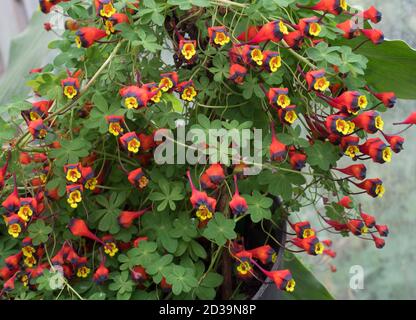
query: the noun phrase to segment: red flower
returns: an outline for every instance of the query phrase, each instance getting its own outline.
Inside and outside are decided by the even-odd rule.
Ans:
[[[139,245],[141,241],[147,241],[148,239],[148,237],[140,237],[136,238],[133,242],[133,246],[137,248]]]
[[[145,213],[149,211],[152,208],[148,208],[138,211],[123,211],[119,214],[118,221],[121,226],[125,228],[130,228],[128,227],[132,226],[134,220],[139,218],[140,217]]]
[[[359,141],[359,137],[350,135],[352,136],[341,137],[340,144],[340,146],[345,155],[349,156],[353,159],[355,159],[358,152],[359,153],[360,151],[358,145]]]
[[[400,124],[416,125],[416,111],[412,112],[404,121],[398,123],[394,123],[395,125]]]
[[[50,13],[51,10],[55,5],[60,3],[61,2],[67,2],[71,0],[39,0],[39,5],[42,12],[46,14]]]
[[[315,235],[307,238],[302,239],[298,238],[296,238],[292,239],[291,242],[298,247],[301,248],[306,251],[309,255],[318,255],[323,253],[324,247],[324,246]]]
[[[258,44],[262,42],[267,41],[280,42],[285,34],[288,34],[288,30],[286,25],[285,25],[283,21],[279,20],[275,20],[268,23],[262,26],[255,36],[246,43],[247,44]]]
[[[179,78],[177,73],[175,72],[168,72],[170,73],[165,73],[160,75],[161,79],[159,85],[159,86],[163,92],[166,92],[171,91],[175,89],[179,82]]]
[[[40,101],[34,102],[32,104],[32,108],[29,110],[22,112],[32,121],[42,118],[43,119],[47,117],[49,108],[53,105],[53,101],[49,100],[42,100],[44,101]]]
[[[96,179],[94,171],[92,167],[88,166],[89,167],[82,167],[81,170],[81,174],[82,178],[81,181],[85,188],[86,189],[91,190],[95,190],[98,182],[97,177]]]
[[[315,90],[324,91],[328,88],[330,84],[327,80],[325,76],[325,69],[321,69],[317,70],[313,70],[306,73],[305,78],[308,84],[308,89],[311,90]]]
[[[128,174],[128,179],[130,183],[134,186],[138,187],[139,189],[143,189],[148,185],[149,181],[149,180],[144,173],[141,167],[132,171]]]
[[[74,97],[78,95],[80,87],[79,77],[81,73],[81,71],[76,72],[73,76],[68,70],[68,78],[62,79],[61,81],[61,85],[63,89],[63,94],[69,99],[73,99]]]
[[[283,125],[290,125],[294,123],[297,119],[298,117],[295,111],[296,107],[295,105],[291,105],[287,107],[280,109],[277,110],[278,117],[280,121]]]
[[[221,26],[216,26],[214,27],[209,27],[208,30],[208,35],[211,43],[216,44],[214,45],[222,46],[230,42],[230,37],[226,28],[227,27]]]
[[[19,263],[21,262],[23,255],[23,254],[21,251],[16,254],[9,256],[6,258],[4,260],[5,265],[10,269],[8,270],[14,270],[19,268]]]
[[[390,147],[395,153],[399,153],[403,148],[404,138],[400,136],[396,135],[387,135],[383,133],[383,135],[387,141],[390,145]]]
[[[242,46],[236,46],[232,47],[229,53],[232,62],[242,64],[256,66],[263,66],[263,54],[259,46],[249,45],[244,45]]]
[[[312,10],[322,11],[330,13],[334,15],[338,15],[347,10],[347,5],[346,0],[322,0],[313,6],[308,8]],[[298,5],[300,7],[304,7],[299,5]]]
[[[208,176],[210,178],[211,182],[215,184],[219,184],[224,180],[225,176],[223,168],[220,163],[215,163],[217,164],[212,164],[205,172]]]
[[[297,29],[301,32],[303,36],[308,37],[314,37],[319,35],[322,29],[321,30],[320,22],[320,18],[319,18],[315,16],[311,16],[313,17],[304,18],[299,20],[297,27]]]
[[[389,233],[389,230],[387,225],[375,225],[375,227],[380,236],[385,237],[387,237]]]
[[[42,119],[40,119],[33,121],[29,122],[29,131],[34,139],[44,139],[46,136],[48,132],[48,128],[44,123]]]
[[[293,292],[296,284],[292,276],[291,272],[287,269],[285,270],[280,270],[270,271],[262,270],[265,275],[269,278],[273,280],[273,281],[276,285],[278,289],[283,290],[289,292]]]
[[[336,27],[344,32],[343,37],[347,39],[351,39],[356,37],[360,35],[360,31],[357,24],[355,20],[347,20],[343,22],[336,25]]]
[[[93,276],[93,281],[98,284],[102,284],[103,283],[108,279],[109,273],[109,269],[105,267],[104,261],[101,261],[100,265],[99,266],[95,272]]]
[[[345,168],[334,168],[334,170],[336,170],[345,174],[353,177],[359,180],[364,180],[366,177],[366,172],[367,170],[365,165],[363,164],[355,164],[357,165],[352,165]]]
[[[367,20],[371,20],[375,24],[381,21],[382,17],[382,13],[379,11],[373,6],[362,12],[362,16]]]
[[[350,219],[346,224],[347,228],[355,235],[358,236],[362,234],[364,234],[368,232],[368,229],[364,222],[360,220],[356,219]]]
[[[64,166],[64,172],[66,176],[66,180],[74,183],[81,179],[82,176],[81,171],[81,164],[79,163],[75,164],[68,164]]]
[[[105,243],[94,234],[90,231],[85,221],[81,219],[73,218],[69,223],[68,227],[70,231],[74,236],[79,237],[84,237],[100,243],[105,246]]]
[[[67,19],[64,24],[65,30],[75,31],[79,29],[80,26],[79,25],[77,21],[72,19]]]
[[[374,44],[376,45],[381,44],[384,40],[384,36],[383,32],[377,29],[361,29],[362,34],[367,38]]]
[[[293,149],[289,150],[289,162],[292,168],[299,171],[304,167],[306,163],[307,157],[306,155],[300,152],[298,152]]]
[[[381,238],[377,237],[373,234],[371,234],[375,244],[376,248],[381,249],[385,246],[385,241]]]
[[[113,5],[113,1],[111,0],[94,0],[96,11],[97,15],[105,18],[109,18],[116,13],[116,10]]]
[[[137,282],[144,281],[148,279],[148,275],[145,270],[142,266],[135,266],[131,272],[132,278],[133,280]],[[162,287],[162,282],[161,285]]]
[[[246,201],[239,193],[237,181],[237,177],[235,174],[234,176],[235,192],[232,198],[232,199],[229,203],[229,205],[234,215],[238,215],[243,214],[248,210],[248,206]]]
[[[15,286],[15,280],[19,272],[16,272],[13,276],[6,281],[3,286],[3,290],[6,292],[10,292],[10,291],[14,290]]]
[[[375,198],[376,197],[381,197],[384,195],[385,189],[384,189],[382,180],[378,179],[368,179],[359,184],[354,183],[357,187],[362,189],[366,191],[369,195]]]
[[[295,232],[296,232],[297,238],[302,239],[303,239],[315,236],[315,232],[314,229],[312,229],[309,221],[303,221],[301,222],[300,222],[293,224],[290,223],[290,225]]]
[[[269,72],[276,72],[281,66],[281,58],[279,52],[272,51],[266,50],[267,51],[263,51],[263,68]]]
[[[82,47],[87,48],[91,47],[95,42],[107,36],[107,32],[103,30],[93,27],[81,27],[76,33],[76,39],[75,39],[77,47],[80,48]]]
[[[361,109],[365,109],[368,103],[367,99],[365,95],[361,95],[358,91],[346,91],[339,96],[335,98],[330,98],[325,96],[321,94],[316,94],[320,97],[333,107],[336,108],[342,112],[347,112],[353,114],[357,113]]]
[[[370,228],[374,227],[376,223],[375,217],[371,215],[361,212],[360,215],[364,222],[367,227]]]
[[[287,89],[289,88],[270,88],[267,94],[268,99],[271,106],[283,108],[290,106],[291,101],[288,95],[289,90]]]
[[[286,43],[287,43],[289,47],[295,50],[298,50],[302,46],[304,38],[301,32],[297,30],[296,30],[284,35],[284,39]]]
[[[246,42],[254,38],[258,32],[260,30],[261,26],[250,26],[247,31],[243,32],[239,35],[238,34],[237,40],[244,42]]]
[[[213,183],[212,182],[210,178],[205,171],[201,176],[200,181],[200,182],[202,189],[215,189],[219,186],[217,184]]]
[[[134,132],[129,132],[120,137],[120,142],[124,149],[125,149],[133,153],[138,153],[141,143],[136,133]]]
[[[356,126],[357,127],[362,129],[368,133],[375,134],[378,130],[382,131],[384,127],[384,122],[378,112],[371,110],[372,111],[368,111],[364,112],[356,117],[357,118],[352,119],[352,121]]]
[[[154,139],[154,134],[147,135],[143,133],[139,133],[138,136],[138,137],[140,141],[140,147],[142,151],[147,152],[149,151],[156,146]]]
[[[391,148],[386,145],[380,138],[372,138],[370,139],[369,139],[363,144],[359,146],[360,152],[367,155],[371,157],[373,161],[377,163],[381,163],[390,162],[392,157]]]
[[[7,213],[16,213],[20,206],[20,201],[18,192],[16,184],[15,185],[13,192],[2,202],[2,206],[5,208]]]
[[[128,86],[128,87],[121,88],[119,92],[123,99],[122,103],[125,108],[130,109],[137,109],[142,108],[147,106],[152,97],[158,93],[155,91],[151,92],[146,88],[141,88],[137,86]]]
[[[129,19],[127,15],[122,13],[114,13],[112,16],[105,20],[105,27],[107,35],[109,35],[117,32],[114,28],[115,25],[123,23],[129,23]]]
[[[124,116],[110,115],[105,117],[106,120],[109,125],[108,131],[115,136],[117,136],[124,132],[123,124],[124,122]]]
[[[196,40],[191,40],[181,39],[179,42],[179,49],[180,53],[182,56],[187,62],[188,63],[192,63],[196,60],[197,56],[196,48],[197,46]]]
[[[271,124],[272,138],[272,140],[269,149],[270,155],[270,159],[273,161],[277,161],[281,162],[287,157],[287,153],[288,147],[277,139],[274,126],[275,125]]]
[[[374,96],[379,100],[388,108],[392,108],[395,106],[397,99],[397,98],[394,92],[384,92],[380,93],[373,93]]]
[[[265,245],[260,247],[258,247],[250,250],[246,250],[252,255],[252,257],[257,259],[263,263],[264,264],[271,263],[275,263],[277,258],[275,250],[270,246],[269,245]]]
[[[242,84],[244,82],[244,78],[246,75],[248,71],[246,70],[248,69],[243,66],[238,64],[231,64],[229,71],[229,75],[230,74],[228,79],[238,84]]]
[[[179,92],[181,94],[181,98],[186,101],[190,101],[189,102],[193,101],[195,97],[197,94],[197,92],[194,86],[194,84],[192,80],[188,81],[185,81],[180,83],[176,86],[175,91]]]
[[[323,254],[330,256],[331,258],[335,258],[336,256],[336,252],[332,250],[328,249],[324,249]]]

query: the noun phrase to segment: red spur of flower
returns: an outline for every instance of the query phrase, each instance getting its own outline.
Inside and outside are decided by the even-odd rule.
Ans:
[[[344,38],[348,39],[352,39],[356,37],[360,36],[361,32],[360,31],[359,26],[355,20],[354,19],[350,19],[336,25],[336,27],[344,32],[343,35]]]
[[[292,168],[292,169],[300,171],[306,164],[307,157],[304,153],[297,151],[292,147],[290,148],[289,149],[289,154],[288,152],[289,158],[289,162]]]
[[[375,225],[375,227],[377,231],[381,237],[387,237],[389,233],[389,230],[387,225]]]
[[[371,6],[371,7],[367,9],[360,13],[359,12],[359,16],[363,17],[365,20],[369,20],[374,23],[376,24],[380,22],[382,18],[382,13],[379,11],[373,6]]]
[[[251,38],[248,42],[243,44],[258,44],[267,41],[272,41],[276,43],[280,42],[283,38],[284,35],[288,34],[288,28],[282,20],[274,20],[262,26],[255,36]]]
[[[236,83],[237,84],[242,84],[244,81],[244,79],[248,71],[244,66],[235,63],[230,65],[229,73],[229,77],[228,79]]]
[[[2,202],[2,205],[5,209],[8,214],[15,213],[16,213],[20,206],[20,201],[17,186],[16,181],[14,187],[14,188],[12,193]]]
[[[384,35],[382,31],[377,29],[360,29],[361,33],[373,43],[373,44],[378,45],[384,42]]]
[[[401,122],[397,123],[394,123],[394,125],[399,125],[403,124],[412,125],[416,125],[416,111],[415,111],[411,113],[406,119]]]
[[[384,239],[378,237],[373,234],[371,234],[373,240],[375,244],[376,248],[381,249],[385,246],[385,242]]]
[[[225,178],[224,170],[221,164],[217,163],[213,164],[204,172],[207,174],[210,179],[212,183],[216,184],[220,184]]]
[[[347,227],[349,231],[353,234],[357,236],[359,236],[368,232],[368,229],[364,222],[362,220],[354,219],[350,219],[346,224]]]
[[[94,273],[93,277],[93,281],[98,284],[103,284],[107,279],[108,281],[109,274],[109,270],[105,265],[104,259],[100,264],[99,266]]]
[[[302,45],[304,40],[304,36],[303,36],[301,31],[297,30],[293,31],[288,33],[289,34],[284,35],[284,39],[288,46],[293,49],[295,50],[299,50]]]
[[[141,190],[145,188],[148,185],[149,181],[149,180],[143,171],[142,168],[137,168],[129,173],[128,176],[128,180],[131,184],[132,185],[140,189]]]
[[[355,164],[357,165],[352,165],[345,168],[333,168],[333,169],[345,174],[349,176],[351,176],[359,180],[363,180],[366,178],[366,174],[367,170],[365,165],[363,164]]]
[[[292,275],[289,269],[281,270],[267,271],[263,269],[262,268],[262,272],[275,283],[276,287],[280,290],[283,290],[289,292],[293,292],[295,288],[296,283],[292,276]]]
[[[105,243],[95,235],[95,234],[90,231],[85,221],[81,219],[75,218],[74,218],[69,222],[68,226],[70,231],[74,236],[87,238],[91,240],[95,241],[103,245],[105,245]]]
[[[21,251],[4,259],[4,262],[7,267],[9,270],[13,270],[18,269],[23,256],[23,254]]]
[[[119,224],[124,228],[128,228],[131,227],[135,219],[137,219],[147,212],[151,210],[151,208],[147,208],[142,210],[136,211],[123,211],[119,214],[118,219]]]
[[[83,27],[78,30],[77,30],[75,34],[76,36],[75,41],[78,48],[88,48],[90,47],[96,42],[107,36],[107,32],[104,30],[99,29],[94,27]]]
[[[312,6],[308,7],[298,4],[298,7],[312,10],[321,11],[335,15],[340,15],[342,12],[347,10],[348,6],[346,0],[320,0],[319,2]]]
[[[0,191],[4,188],[6,176],[7,175],[7,171],[9,164],[9,163],[11,156],[11,152],[8,152],[7,157],[6,155],[6,160],[4,164],[0,169]]]
[[[376,224],[376,220],[374,216],[367,214],[363,212],[360,212],[360,215],[365,224],[368,228],[373,228]]]
[[[272,140],[269,148],[270,156],[271,161],[276,161],[280,162],[284,161],[287,156],[288,152],[288,146],[281,142],[277,139],[275,131],[274,125],[272,122],[271,126]]]
[[[251,255],[254,258],[260,261],[262,264],[275,263],[277,258],[276,251],[269,245],[265,245],[253,249],[247,250]]]
[[[238,188],[237,180],[237,176],[235,174],[233,178],[234,179],[235,191],[234,195],[229,203],[231,210],[234,215],[239,215],[243,214],[248,211],[248,206],[246,200],[241,196],[240,195]]]

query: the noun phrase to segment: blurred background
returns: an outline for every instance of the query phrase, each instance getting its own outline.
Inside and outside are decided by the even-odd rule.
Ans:
[[[393,157],[392,163],[384,165],[371,164],[368,176],[382,178],[387,190],[383,199],[375,199],[365,196],[361,198],[365,212],[376,215],[379,224],[387,224],[390,229],[390,235],[386,240],[386,246],[381,250],[376,249],[372,242],[359,240],[353,237],[341,238],[329,237],[335,240],[334,248],[337,252],[336,260],[303,258],[304,262],[326,286],[336,299],[416,299],[416,274],[413,269],[416,264],[415,236],[416,222],[416,162],[415,158],[416,150],[415,128],[404,133],[405,151]],[[23,79],[30,69],[42,66],[50,57],[46,45],[55,35],[42,30],[42,24],[52,18],[39,14],[37,0],[2,0],[2,19],[0,19],[0,88],[0,103],[7,103],[19,97],[24,97],[29,90],[25,88]],[[387,39],[402,39],[408,42],[412,47],[416,48],[416,0],[348,0],[349,4],[365,8],[374,4],[383,14],[383,20],[378,26],[385,34]],[[390,124],[404,118],[412,111],[416,110],[416,101],[399,101],[396,108],[383,116],[387,133],[392,133]],[[364,272],[364,289],[350,289],[351,268],[356,265],[361,266]],[[25,51],[24,45],[38,48],[35,54],[18,59]],[[330,272],[329,262],[337,267],[337,272]],[[33,28],[25,29],[29,23]],[[17,36],[17,40],[11,40]]]

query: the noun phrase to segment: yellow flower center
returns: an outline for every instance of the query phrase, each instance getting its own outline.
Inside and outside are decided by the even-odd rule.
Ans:
[[[288,96],[284,94],[280,94],[278,97],[277,102],[277,104],[283,108],[285,108],[290,105],[291,101],[289,97]]]
[[[77,276],[81,278],[86,278],[90,272],[90,269],[88,267],[84,266],[80,267],[77,271]]]
[[[241,275],[245,275],[249,273],[252,269],[252,268],[251,264],[248,261],[244,261],[239,264],[236,269],[239,274]]]
[[[13,238],[17,238],[19,235],[21,231],[21,228],[19,224],[16,223],[11,225],[8,228],[8,232]]]
[[[41,174],[40,173],[39,178],[43,185],[44,184],[47,182],[47,175],[45,174]]]
[[[104,4],[102,9],[100,11],[100,15],[103,17],[107,17],[107,18],[111,17],[115,12],[116,14],[116,10],[111,3],[107,4]]]
[[[342,119],[337,119],[336,122],[336,130],[344,135],[348,134],[350,130],[350,126],[349,122],[346,121]]]
[[[139,105],[137,99],[134,97],[129,97],[125,99],[125,106],[129,109],[137,109]]]
[[[343,10],[347,10],[347,4],[346,0],[340,0],[340,6]]]
[[[166,77],[167,78],[162,78],[159,84],[159,88],[160,87],[162,91],[166,92],[173,87],[173,83],[171,79]]]
[[[145,188],[148,184],[149,181],[147,177],[145,176],[143,176],[139,179],[138,184],[139,188],[141,189]]]
[[[114,26],[112,21],[108,20],[106,20],[105,25],[105,27],[107,35],[113,34],[115,31]]]
[[[360,231],[363,235],[364,234],[368,233],[368,229],[367,226],[363,226]]]
[[[73,208],[77,208],[79,202],[80,203],[82,200],[82,196],[80,191],[79,190],[75,190],[70,193],[67,200],[68,204]]]
[[[77,47],[80,48],[82,47],[82,42],[80,37],[78,36],[76,36],[75,41]]]
[[[20,208],[18,212],[18,216],[23,220],[27,222],[32,215],[33,213],[33,212],[29,205],[25,205],[21,207]]]
[[[356,146],[348,146],[344,153],[348,156],[353,159],[354,158],[355,158],[357,153],[359,152],[359,148]]]
[[[315,233],[313,229],[307,228],[309,229],[305,229],[303,232],[303,238],[307,238],[311,237],[315,235]]]
[[[195,57],[196,52],[195,45],[194,47],[193,43],[185,43],[181,51],[182,55],[184,56],[186,60],[191,60],[194,55]]]
[[[290,123],[291,124],[298,118],[296,113],[292,110],[286,113],[284,118],[286,122]]]
[[[72,86],[65,86],[64,89],[64,94],[68,99],[72,99],[73,98],[77,95],[78,91]]]
[[[311,23],[309,27],[309,34],[313,36],[317,36],[319,35],[321,31],[321,27],[319,23]]]
[[[22,248],[22,252],[24,256],[28,257],[32,256],[35,251],[35,249],[31,246],[26,246]]]
[[[392,152],[390,147],[386,147],[382,152],[382,157],[385,162],[391,162],[392,156]]]
[[[286,25],[282,22],[284,21],[280,21],[279,24],[279,28],[280,32],[286,35],[287,33],[288,35],[288,30]]]
[[[263,63],[263,54],[261,50],[257,48],[251,51],[251,56],[252,60],[256,62],[257,65],[262,65]]]
[[[40,119],[40,115],[36,112],[32,111],[30,113],[30,120],[33,121]]]
[[[321,78],[316,79],[314,86],[315,91],[316,90],[319,90],[323,92],[324,91],[329,87],[330,83],[331,82],[327,81],[325,77],[321,77]]]
[[[314,250],[316,254],[322,254],[324,250],[324,245],[320,242],[319,242],[315,244]]]
[[[72,169],[68,169],[66,176],[67,181],[76,182],[81,178],[81,174],[79,170],[76,168]]]
[[[382,198],[385,192],[385,189],[383,185],[382,184],[378,184],[380,185],[377,185],[375,192],[377,196],[381,198],[381,196]]]
[[[281,58],[280,56],[276,56],[272,58],[271,58],[269,62],[269,67],[271,72],[276,72],[281,66]]]
[[[118,135],[124,131],[124,130],[118,122],[114,122],[109,124],[109,132],[115,136],[120,136]]]
[[[160,102],[160,99],[162,95],[162,91],[160,89],[151,99],[152,101],[156,103]],[[156,91],[157,89],[158,91],[158,88],[154,88],[153,90],[152,88],[152,92]]]
[[[27,287],[29,282],[29,279],[27,275],[23,275],[21,279],[21,281],[25,287]]]
[[[215,44],[223,46],[224,45],[230,42],[230,39],[225,33],[221,32],[217,32],[215,37],[214,42]]]
[[[291,279],[290,279],[286,285],[285,290],[288,292],[293,292],[295,288],[296,283],[295,280]]]
[[[183,100],[189,101],[193,101],[197,93],[194,87],[190,86],[190,87],[185,88],[181,96]]]
[[[276,252],[275,251],[272,255],[271,259],[272,263],[276,263],[278,256]]]
[[[91,190],[95,190],[96,186],[98,182],[96,178],[94,178],[96,177],[92,178],[86,181],[85,186],[85,188]]]
[[[33,256],[29,256],[24,259],[24,262],[26,266],[30,268],[34,266],[37,262],[35,257],[32,255]]]
[[[128,142],[128,149],[130,152],[137,153],[139,151],[140,145],[141,145],[139,140],[135,138],[134,138]]]
[[[106,243],[105,247],[104,245],[104,250],[106,254],[107,254],[111,257],[113,257],[119,250],[114,242],[110,242],[112,243]]]
[[[358,100],[358,104],[359,108],[363,109],[367,107],[368,103],[366,96],[363,95],[359,97]]]
[[[208,209],[206,205],[200,205],[196,213],[196,217],[201,221],[203,221],[208,220],[212,218],[212,212]]]
[[[382,131],[384,127],[384,122],[382,118],[380,117],[382,116],[377,116],[375,119],[375,127],[380,130]]]

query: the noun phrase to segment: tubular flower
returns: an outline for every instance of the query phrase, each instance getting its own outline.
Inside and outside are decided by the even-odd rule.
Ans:
[[[380,138],[372,138],[370,139],[369,139],[363,144],[359,146],[360,152],[367,155],[371,157],[371,158],[374,162],[379,163],[391,162],[392,155],[391,148],[384,143]]]
[[[79,184],[71,184],[73,185],[68,185],[66,188],[67,198],[67,202],[71,207],[72,208],[77,208],[79,203],[82,201],[82,196],[83,186]]]
[[[305,36],[314,37],[319,35],[322,29],[319,22],[321,18],[314,16],[312,17],[304,18],[299,20],[297,27],[304,37]]]
[[[232,60],[235,60],[237,55],[237,62],[241,62],[246,65],[261,66],[263,65],[263,54],[260,47],[258,46],[244,45],[240,47],[233,47],[230,51],[230,55],[232,56]]]
[[[93,281],[98,284],[101,284],[108,280],[109,274],[109,269],[105,267],[105,263],[102,260],[99,266],[94,273],[93,277]]]
[[[378,112],[371,110],[372,111],[368,111],[364,112],[353,119],[352,121],[356,126],[357,127],[362,129],[368,133],[375,134],[378,130],[382,131],[384,127],[384,122]]]
[[[151,149],[155,147],[154,134],[151,134],[147,135],[143,133],[139,133],[138,136],[141,143],[141,149],[146,152],[150,151]]]
[[[343,37],[347,39],[352,39],[360,35],[360,30],[356,21],[350,19],[336,25],[336,27],[344,32]]]
[[[355,126],[356,125],[352,122],[347,120],[347,117],[339,114],[333,114],[335,115],[331,115],[327,116],[325,123],[327,131],[333,134],[342,135],[348,135],[354,132]]]
[[[305,165],[306,164],[307,156],[304,154],[300,152],[293,150],[295,149],[290,149],[288,154],[289,156],[289,162],[292,168],[292,169],[300,171]]]
[[[32,244],[32,239],[29,237],[27,237],[23,239],[22,244],[22,252],[25,257],[28,257],[33,255],[36,251]]]
[[[224,179],[225,177],[224,170],[221,164],[217,163],[215,164],[213,164],[205,171],[212,183],[217,184],[221,183]]]
[[[275,73],[281,66],[282,65],[282,61],[279,52],[272,51],[266,50],[267,51],[263,51],[263,67],[269,72]]]
[[[23,229],[26,225],[25,221],[20,218],[17,214],[13,214],[6,218],[5,219],[6,225],[8,228],[8,234],[12,236],[13,238],[17,238],[19,236]]]
[[[230,41],[230,37],[228,32],[224,26],[218,26],[214,27],[209,27],[208,30],[208,34],[210,41],[210,43],[214,43],[215,45],[222,46],[228,44]]]
[[[352,208],[352,203],[353,203],[352,199],[348,196],[344,196],[339,202],[336,203],[344,207],[345,208],[349,209]]]
[[[300,248],[301,248],[306,251],[309,255],[318,255],[322,254],[325,248],[322,242],[320,242],[318,238],[316,236],[312,236],[312,237],[305,238],[303,239],[295,238],[291,240],[293,244]]]
[[[132,279],[137,282],[139,282],[144,281],[148,279],[148,275],[143,267],[139,266],[135,266],[131,272]],[[162,287],[162,283],[161,281],[161,285]]]
[[[99,29],[94,27],[82,27],[75,33],[76,37],[75,39],[76,45],[79,48],[83,47],[84,48],[88,48],[92,46],[95,42],[107,36],[107,32],[104,30]]]
[[[280,270],[270,271],[262,270],[263,273],[275,283],[278,289],[283,290],[289,292],[293,292],[295,288],[296,283],[292,276],[291,272],[287,269],[285,270]]]
[[[328,89],[330,85],[330,82],[326,80],[325,74],[325,70],[323,69],[319,69],[321,70],[313,70],[306,73],[305,78],[308,84],[308,89],[311,90],[322,91],[322,92]]]
[[[234,215],[239,215],[243,214],[248,211],[248,206],[246,201],[239,193],[237,181],[237,177],[235,174],[234,176],[235,192],[230,202],[229,203],[231,210]]]
[[[378,45],[384,42],[384,36],[383,32],[377,29],[361,29],[361,33],[373,43],[373,44]]]
[[[196,216],[201,222],[209,220],[213,217],[213,213],[216,207],[216,200],[213,198],[207,196],[206,192],[198,191],[195,187],[192,181],[189,170],[188,169],[187,176],[192,190],[192,194],[190,200],[191,203],[194,209],[196,209]]]
[[[17,212],[20,206],[20,200],[16,184],[13,191],[2,203],[2,205],[5,209],[8,214]]]
[[[253,26],[249,26],[249,28],[245,31],[238,35],[237,40],[244,42],[246,42],[254,38],[258,32],[261,28],[261,26],[255,26],[251,25]]]
[[[375,225],[375,227],[380,236],[385,237],[387,237],[389,233],[389,229],[388,229],[387,225]]]
[[[379,11],[373,6],[371,6],[371,7],[364,11],[360,14],[364,19],[369,20],[372,22],[376,24],[381,21],[382,17],[382,13]]]
[[[15,281],[17,276],[19,272],[16,272],[15,274],[4,283],[3,288],[4,291],[7,292],[13,291],[15,287]]]
[[[349,158],[355,159],[357,154],[360,152],[358,145],[359,143],[359,137],[355,136],[347,136],[341,138],[340,146],[345,155],[351,157]]]
[[[389,144],[390,144],[390,148],[396,153],[399,153],[402,149],[403,151],[404,138],[397,135],[387,135],[383,133],[383,135]]]
[[[119,250],[112,235],[106,235],[108,236],[104,236],[102,239],[104,243],[104,252],[111,257],[115,256],[115,255]]]
[[[109,18],[113,16],[116,12],[116,10],[113,5],[113,1],[111,0],[94,0],[95,4],[96,11],[97,15],[102,17],[105,18]]]
[[[33,214],[37,214],[37,202],[35,198],[20,198],[20,207],[17,213],[17,214],[23,221],[28,222],[32,216]]]
[[[182,56],[190,63],[194,61],[196,57],[196,49],[197,43],[196,45],[196,40],[189,40],[181,39],[179,43],[179,49]]]
[[[117,137],[118,136],[125,131],[122,125],[124,122],[124,116],[111,115],[105,117],[107,122],[109,126],[107,131]]]
[[[29,131],[34,139],[43,139],[45,138],[47,134],[49,129],[48,128],[44,123],[42,119],[40,119],[33,121],[29,122]]]
[[[358,91],[346,91],[336,98],[329,98],[321,94],[317,95],[327,101],[332,107],[336,108],[342,112],[347,112],[351,114],[355,114],[361,109],[366,108],[368,103],[367,99],[365,95],[361,95]]]
[[[132,171],[128,174],[128,179],[130,183],[134,186],[138,187],[139,189],[143,189],[148,185],[149,181],[149,180],[146,176],[141,168],[139,168]]]
[[[384,92],[380,93],[373,93],[374,96],[380,101],[388,108],[392,108],[395,106],[397,99],[397,98],[394,92]]]
[[[84,186],[84,188],[91,191],[96,189],[96,186],[98,182],[97,178],[95,176],[94,171],[91,166],[90,168],[89,166],[87,167],[82,167],[81,170],[82,182]]]
[[[311,237],[315,236],[315,232],[314,229],[312,229],[309,221],[303,221],[294,224],[290,224],[293,230],[296,232],[297,238],[302,239],[310,238]]]
[[[382,180],[378,179],[368,179],[358,184],[354,183],[357,187],[366,191],[370,196],[375,197],[373,198],[380,197],[380,198],[384,195],[385,191],[385,190],[383,186]]]
[[[271,161],[276,161],[281,162],[287,157],[288,149],[287,145],[284,144],[277,139],[273,123],[271,126],[272,136],[272,140],[269,148],[270,156]]]
[[[237,84],[241,84],[244,82],[244,78],[246,75],[248,71],[244,66],[237,64],[231,64],[229,71],[229,77],[228,79],[235,82]]]
[[[122,13],[114,13],[112,16],[105,20],[105,26],[106,34],[109,35],[115,33],[116,33],[116,31],[114,27],[115,25],[123,23],[129,23],[129,19],[127,15]]]
[[[81,219],[74,218],[69,222],[68,226],[70,231],[74,236],[79,237],[83,237],[97,242],[103,245],[105,245],[105,243],[94,234],[90,231],[85,221]]]
[[[150,100],[155,103],[161,102],[160,101],[161,96],[162,98],[162,91],[159,87],[155,82],[151,82],[153,83],[148,83],[143,85],[143,87],[147,89],[150,93],[157,93],[151,97]]]
[[[366,178],[366,174],[367,170],[365,165],[363,164],[355,164],[357,165],[352,165],[345,168],[334,168],[334,170],[336,170],[345,174],[353,177],[359,180],[363,180]]]
[[[364,234],[368,232],[368,229],[364,222],[360,220],[356,219],[352,219],[347,222],[346,225],[350,232],[355,235],[358,236],[362,234]]]
[[[194,84],[192,80],[188,81],[185,81],[178,84],[176,90],[178,92],[181,94],[181,98],[186,101],[190,101],[189,102],[193,101],[197,94],[197,92],[194,86]]]
[[[288,88],[270,88],[267,95],[269,102],[270,105],[272,106],[284,108],[288,107],[290,105],[291,101],[288,95]]]
[[[413,112],[403,121],[398,123],[394,123],[395,125],[404,124],[412,125],[416,125],[416,111],[414,112]]]
[[[137,86],[128,86],[120,89],[119,93],[123,99],[123,106],[129,109],[137,109],[141,108],[146,107],[150,99],[158,93],[156,91],[152,93],[145,88],[141,88]]]
[[[129,132],[120,137],[120,142],[123,147],[124,148],[130,152],[134,153],[138,153],[141,143],[136,133],[134,132]]]
[[[81,180],[81,164],[79,163],[75,164],[68,164],[64,166],[64,172],[66,176],[66,180],[70,182],[77,182],[80,178]]]
[[[119,224],[124,228],[128,228],[132,226],[134,220],[139,218],[140,217],[145,213],[147,212],[152,208],[148,208],[138,211],[122,211],[119,216],[118,219]]]
[[[268,245],[264,245],[264,246],[259,247],[246,251],[251,254],[253,258],[257,259],[263,263],[264,264],[271,263],[275,263],[277,258],[276,252],[272,247]]]
[[[179,82],[179,78],[177,73],[175,72],[168,72],[170,73],[165,73],[160,75],[161,79],[159,83],[159,88],[160,86],[161,91],[166,92],[173,90],[177,86]]]
[[[23,256],[22,252],[19,252],[15,254],[7,257],[7,258],[4,259],[5,264],[9,270],[13,270],[18,269],[18,268]]]
[[[288,29],[284,22],[280,20],[275,20],[270,22],[263,25],[253,38],[248,41],[247,44],[258,44],[262,42],[268,41],[279,42],[282,40],[284,35],[288,34]]]
[[[287,43],[289,47],[295,50],[299,50],[302,45],[304,40],[304,38],[301,32],[297,30],[291,32],[286,35],[284,35],[284,39],[286,43]]]
[[[308,8],[312,10],[322,11],[330,13],[334,15],[338,15],[347,10],[348,6],[346,0],[320,0],[318,3],[313,6]]]
[[[376,248],[381,249],[385,246],[385,241],[381,238],[377,237],[373,234],[371,234],[372,237],[375,244]]]
[[[61,85],[63,89],[63,93],[68,99],[72,99],[76,96],[78,95],[80,87],[79,78],[78,80],[79,71],[72,76],[71,75],[67,78],[61,80]]]
[[[213,183],[212,182],[208,175],[207,175],[205,171],[201,176],[200,178],[200,182],[202,189],[215,189],[219,186],[217,184]]]
[[[368,228],[373,228],[376,224],[376,220],[374,216],[361,212],[360,215],[363,220],[365,224]]]
[[[298,117],[295,111],[296,107],[295,105],[291,105],[283,109],[278,109],[277,111],[278,117],[281,123],[285,125],[290,125],[294,123],[298,118]]]
[[[42,119],[46,118],[48,116],[48,112],[54,101],[50,100],[42,100],[44,101],[40,101],[34,102],[32,104],[32,108],[23,112],[30,120],[31,121]]]

